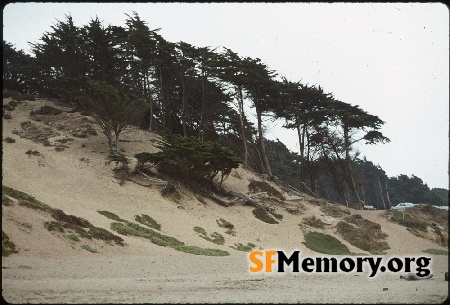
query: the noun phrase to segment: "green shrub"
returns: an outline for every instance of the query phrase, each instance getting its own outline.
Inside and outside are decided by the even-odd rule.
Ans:
[[[159,171],[166,173],[170,176],[180,178],[186,183],[201,182],[205,179],[212,183],[215,177],[219,177],[219,186],[221,186],[222,182],[230,173],[233,168],[237,168],[241,162],[228,147],[221,146],[218,142],[202,141],[195,137],[185,137],[167,132],[159,132],[161,138],[155,146],[161,150],[155,153],[140,153],[135,155],[138,161],[138,167],[142,167],[146,163],[151,163],[156,165]]]
[[[135,220],[140,223],[154,229],[159,230],[161,229],[161,225],[159,224],[153,219],[150,216],[143,214],[141,216],[137,215],[135,216]]]
[[[305,246],[314,251],[319,253],[333,255],[341,255],[352,254],[349,250],[344,244],[334,237],[329,235],[318,232],[308,232],[304,234],[305,242],[302,242]]]
[[[9,236],[5,233],[4,233],[2,229],[2,256],[6,256],[4,257],[11,255],[12,253],[16,253],[18,252],[15,248],[15,244],[9,240]]]
[[[234,225],[226,220],[225,220],[221,218],[217,220],[216,221],[219,227],[225,228],[233,230],[234,229]]]
[[[120,217],[113,213],[108,211],[96,211],[100,214],[108,218],[113,220],[122,222],[126,222],[126,220],[120,218]]]
[[[61,111],[61,110],[51,106],[42,106],[41,108],[36,111],[32,111],[31,114],[32,115],[58,115],[62,113],[64,111]]]
[[[235,243],[234,246],[230,246],[230,248],[234,249],[239,251],[248,252],[252,251],[256,246],[255,244],[251,243],[247,243],[247,245],[243,245],[242,243]]]
[[[80,240],[79,236],[73,233],[68,233],[70,234],[66,234],[65,236],[70,239],[76,241],[80,241]]]
[[[209,237],[204,229],[200,227],[194,227],[194,231],[195,231],[201,235],[199,236],[203,238],[206,240],[214,243],[219,245],[223,245],[225,242],[225,241],[224,237],[220,234],[216,232],[212,233]]]
[[[94,249],[93,248],[86,244],[82,244],[84,245],[81,245],[81,249],[82,248],[90,252],[95,253],[98,251]]]
[[[38,209],[45,211],[51,211],[52,209],[47,205],[34,198],[34,197],[22,192],[6,186],[2,185],[2,193],[9,196],[14,198],[17,199],[20,205],[23,205],[31,208]]]
[[[429,249],[423,250],[423,252],[435,255],[447,255],[448,257],[448,250],[436,249],[433,248]]]
[[[279,222],[272,217],[271,217],[269,213],[262,208],[256,208],[252,210],[253,215],[258,219],[264,222],[271,224],[278,224]]]

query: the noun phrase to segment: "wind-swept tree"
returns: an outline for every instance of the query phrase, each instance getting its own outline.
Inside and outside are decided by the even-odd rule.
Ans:
[[[350,155],[352,145],[363,140],[368,144],[385,143],[390,142],[389,138],[385,137],[379,130],[384,123],[381,119],[376,116],[370,114],[363,110],[358,106],[354,106],[334,99],[329,105],[328,109],[334,121],[334,123],[340,127],[342,132],[344,157],[346,169],[345,170],[345,176],[351,189],[355,196],[358,203],[358,207],[362,209],[362,205],[360,197],[356,188],[352,173],[351,163],[352,159]],[[339,153],[335,148],[336,155],[339,159]]]
[[[130,125],[138,116],[142,114],[142,110],[145,102],[143,99],[134,97],[126,94],[110,85],[101,81],[96,81],[84,77],[75,79],[66,79],[64,94],[81,108],[91,114],[94,118],[107,138],[110,150],[119,150],[119,139],[120,133]],[[113,135],[115,140],[115,144],[113,147]]]

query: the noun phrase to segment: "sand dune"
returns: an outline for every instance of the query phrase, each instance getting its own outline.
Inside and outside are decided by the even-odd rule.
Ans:
[[[229,248],[237,243],[253,243],[260,249],[300,250],[303,256],[321,255],[304,246],[304,230],[298,225],[304,217],[314,216],[323,217],[319,207],[309,203],[309,197],[284,194],[288,199],[295,199],[305,207],[301,215],[288,214],[281,206],[276,211],[284,218],[277,226],[265,223],[253,217],[252,207],[238,205],[226,208],[206,199],[200,202],[193,193],[186,189],[178,202],[162,197],[157,186],[143,187],[128,181],[121,187],[111,173],[115,165],[106,163],[107,149],[106,138],[100,133],[82,138],[71,136],[78,126],[74,123],[80,118],[78,113],[64,114],[63,127],[46,120],[37,121],[30,119],[29,112],[45,105],[62,106],[46,100],[24,101],[11,113],[12,119],[3,119],[3,139],[10,137],[17,140],[13,143],[3,142],[2,184],[24,192],[55,208],[61,209],[66,213],[84,218],[96,226],[109,230],[112,220],[96,212],[100,210],[109,211],[128,221],[133,221],[136,215],[147,214],[161,224],[161,232],[194,246],[219,249],[230,252],[230,256],[222,257],[197,256],[158,246],[143,238],[122,235],[127,246],[113,246],[94,240],[85,241],[99,252],[92,253],[82,249],[78,243],[69,240],[61,234],[47,231],[43,224],[52,219],[48,214],[18,205],[2,206],[2,229],[16,245],[18,253],[2,259],[2,286],[4,300],[14,303],[212,303],[410,303],[441,303],[448,297],[448,282],[444,282],[444,274],[448,269],[448,257],[432,255],[433,280],[411,282],[400,280],[398,273],[384,273],[372,278],[365,274],[356,275],[352,274],[253,274],[249,273],[247,253]],[[433,241],[418,237],[382,217],[382,211],[351,211],[380,224],[391,248],[386,251],[386,256],[424,255],[423,250],[431,248],[444,249]],[[132,157],[135,153],[156,151],[152,144],[156,134],[134,128],[123,132],[121,145],[125,155]],[[225,189],[248,193],[249,179],[262,179],[257,175],[239,167],[223,184]],[[42,130],[46,128],[58,134],[49,138],[50,147],[19,136],[25,120]],[[196,226],[204,228],[208,233],[217,232],[225,236],[225,245],[216,245],[202,238],[192,229]],[[339,238],[334,224],[326,227],[323,231],[340,239],[354,253],[368,253]],[[215,223],[220,217],[235,225],[235,236],[229,235]],[[56,145],[63,147],[57,139],[72,138],[62,150],[55,150]],[[27,150],[39,151],[39,156],[26,154]]]

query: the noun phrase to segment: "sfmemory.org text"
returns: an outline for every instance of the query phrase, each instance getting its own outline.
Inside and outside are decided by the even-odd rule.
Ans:
[[[319,273],[354,272],[362,273],[366,271],[370,272],[369,277],[373,277],[379,272],[411,272],[413,269],[418,277],[428,276],[431,272],[429,266],[431,262],[431,258],[422,256],[418,257],[407,257],[401,258],[397,257],[383,258],[385,257],[366,256],[332,257],[300,257],[300,251],[293,251],[291,255],[287,255],[282,251],[267,251],[252,251],[248,256],[250,263],[249,271],[253,273],[259,272],[285,272],[285,266],[291,266],[291,272]],[[278,268],[274,271],[274,264]]]

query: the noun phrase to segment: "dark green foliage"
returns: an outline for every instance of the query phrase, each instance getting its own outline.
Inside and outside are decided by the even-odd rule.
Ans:
[[[15,143],[16,141],[16,140],[10,137],[7,137],[3,140],[7,143]]]
[[[310,249],[319,253],[333,255],[347,255],[351,253],[347,247],[340,241],[334,237],[329,235],[318,232],[308,232],[304,234],[305,242],[303,244]]]
[[[135,216],[135,220],[140,223],[154,229],[159,230],[161,229],[161,225],[154,220],[154,219],[147,215],[143,214],[141,216],[137,215]]]
[[[125,235],[129,235],[141,237],[149,239],[153,243],[157,245],[166,247],[170,247],[183,252],[197,255],[220,256],[225,256],[230,254],[228,252],[216,249],[205,249],[194,246],[187,246],[182,242],[172,237],[161,234],[151,229],[140,226],[129,222],[123,223],[117,222],[111,223],[111,228],[120,234]]]
[[[126,222],[127,221],[120,218],[120,217],[113,213],[108,211],[96,211],[100,214],[103,215],[108,218],[116,221]]]
[[[427,249],[422,251],[422,252],[431,254],[436,255],[444,255],[448,256],[448,251],[446,250],[438,249],[430,248],[432,249]]]
[[[2,193],[3,193],[14,198],[18,200],[19,204],[22,205],[36,209],[38,209],[46,211],[51,211],[52,209],[47,205],[34,198],[34,197],[27,194],[6,186],[2,185]]]
[[[15,245],[11,240],[10,242],[9,236],[5,233],[4,233],[2,229],[2,256],[6,256],[4,257],[11,255],[12,253],[16,253],[19,252],[15,249]]]
[[[248,252],[252,251],[256,246],[256,245],[252,243],[248,243],[247,245],[243,245],[242,243],[235,243],[234,246],[230,246],[230,248],[234,249],[239,251]]]
[[[261,208],[256,208],[252,210],[253,215],[258,219],[259,219],[264,222],[271,224],[278,224],[279,222],[272,217],[270,215],[268,212]]]
[[[230,173],[232,169],[239,166],[240,160],[234,155],[230,149],[222,146],[216,142],[202,141],[194,137],[184,137],[179,135],[166,132],[160,132],[161,138],[156,147],[162,150],[156,153],[140,153],[135,155],[140,165],[147,163],[155,164],[158,168],[158,170],[167,174],[172,177],[176,177],[187,183],[195,182],[200,183],[205,180],[212,183],[214,178],[220,173],[219,187],[223,181]]]
[[[31,115],[58,115],[62,113],[63,113],[63,111],[54,107],[45,105],[47,106],[43,106],[39,109],[31,112]]]
[[[408,214],[409,213],[405,213],[402,211],[392,211],[392,215],[391,220],[398,223],[403,226],[404,226],[408,228],[415,229],[425,232],[427,229],[428,223],[424,221],[415,218]]]
[[[348,242],[354,246],[366,251],[370,252],[372,254],[384,254],[384,250],[389,249],[389,245],[383,240],[388,236],[383,233],[382,234],[380,225],[367,220],[360,217],[360,215],[353,215],[346,218],[349,222],[356,224],[356,226],[352,225],[345,221],[339,221],[336,227],[339,234]]]
[[[199,227],[194,227],[194,231],[196,231],[200,236],[201,237],[206,240],[214,243],[219,245],[223,245],[225,242],[225,241],[224,237],[220,234],[216,232],[213,233],[209,236],[207,236],[207,234],[205,230],[203,228]]]
[[[226,228],[232,230],[234,229],[234,225],[228,221],[224,219],[221,218],[217,220],[216,221],[219,226],[219,227]]]

